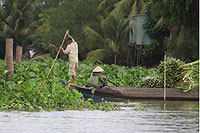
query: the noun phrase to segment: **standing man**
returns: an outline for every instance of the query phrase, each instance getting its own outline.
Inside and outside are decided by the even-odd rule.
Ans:
[[[58,49],[62,50],[64,54],[68,54],[69,58],[69,70],[68,74],[72,76],[73,82],[69,84],[71,85],[74,86],[76,85],[76,76],[78,69],[78,46],[74,39],[69,35],[69,31],[67,31],[67,36],[68,36],[66,40],[67,44],[68,44],[66,49],[65,50],[61,47]]]

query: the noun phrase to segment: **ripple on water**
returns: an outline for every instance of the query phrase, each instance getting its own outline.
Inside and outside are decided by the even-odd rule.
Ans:
[[[162,101],[138,101],[141,103],[136,102],[132,102],[125,104],[122,102],[114,104],[120,104],[122,111],[111,111],[107,112],[101,111],[60,111],[44,112],[46,111],[38,112],[20,112],[16,111],[10,112],[0,112],[0,133],[8,133],[13,132],[17,133],[38,132],[49,132],[47,133],[56,132],[84,132],[107,133],[114,132],[112,133],[121,132],[125,133],[140,132],[159,132],[198,132],[199,125],[198,102],[194,102],[186,101],[188,102],[174,101],[170,101],[165,103],[164,105]],[[147,111],[135,110],[134,107],[139,105]]]

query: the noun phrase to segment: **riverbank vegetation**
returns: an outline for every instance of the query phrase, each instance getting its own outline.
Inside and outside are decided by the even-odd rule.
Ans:
[[[108,102],[99,103],[95,103],[92,99],[84,100],[83,95],[76,90],[64,86],[60,81],[60,79],[66,79],[69,83],[72,79],[68,74],[68,62],[64,61],[60,59],[56,62],[54,67],[46,83],[43,88],[43,92],[40,92],[40,88],[54,60],[51,57],[42,61],[30,61],[26,60],[19,64],[14,64],[15,70],[14,74],[8,77],[8,81],[6,74],[9,70],[5,70],[5,61],[0,60],[0,73],[2,73],[0,76],[0,109],[5,109],[34,110],[42,108],[42,109],[55,110],[79,110],[88,109],[92,110],[96,109],[105,110],[117,110],[118,107]],[[110,80],[116,84],[120,86],[151,87],[163,88],[163,61],[159,66],[155,68],[148,68],[139,66],[135,67],[131,67],[114,65],[110,65],[104,64],[100,61],[96,64],[88,63],[87,61],[79,62],[79,70],[77,76],[77,83],[81,86],[85,86],[90,74],[95,67],[97,65],[101,66],[105,71],[103,74]],[[198,90],[199,69],[196,67],[199,62],[193,62],[194,69],[190,70],[186,70],[188,65],[181,61],[173,58],[168,58],[166,63],[167,73],[166,75],[167,79],[167,87],[179,87],[183,82],[184,86],[183,87],[185,91],[187,91],[194,88]],[[113,85],[108,83],[109,87]],[[195,82],[195,86],[191,84]]]
[[[70,89],[69,86],[65,87],[60,81],[61,78],[68,79],[70,78],[67,74],[68,68],[68,62],[63,62],[65,61],[60,60],[56,63],[53,71],[51,76],[47,80],[47,82],[44,87],[41,93],[40,88],[50,68],[53,62],[52,58],[44,60],[43,62],[38,62],[34,61],[32,62],[28,61],[24,61],[20,64],[15,64],[15,73],[9,77],[9,82],[6,78],[6,74],[8,71],[3,69],[5,66],[5,62],[1,60],[0,63],[0,70],[2,74],[0,82],[0,109],[5,110],[9,109],[12,110],[38,110],[42,109],[47,110],[81,110],[85,109],[94,110],[98,109],[99,110],[117,110],[119,107],[115,106],[108,102],[98,103],[93,102],[93,99],[84,100],[84,99],[81,93],[74,89]],[[78,78],[80,82],[81,74]],[[81,82],[78,84],[82,84]]]

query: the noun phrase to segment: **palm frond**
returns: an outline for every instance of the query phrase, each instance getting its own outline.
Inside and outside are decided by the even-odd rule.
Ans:
[[[115,7],[113,11],[111,12],[126,12],[127,10],[128,9],[129,9],[132,4],[132,0],[122,0],[120,1],[114,5]]]
[[[23,15],[23,14],[19,9],[15,9],[15,11],[14,9],[12,14],[15,20]]]
[[[103,0],[97,7],[97,11],[101,11],[105,9],[106,5],[106,0]]]
[[[145,0],[140,0],[139,4],[140,2],[140,6],[141,10],[140,8],[140,14],[145,14],[146,12],[146,5],[144,1]]]
[[[0,9],[0,19],[1,21],[5,20],[6,17],[7,19],[7,14],[4,9]]]
[[[14,23],[14,19],[12,15],[11,14],[5,19],[6,23],[8,23],[9,25],[13,25]]]
[[[0,22],[1,31],[3,32],[4,36],[9,36],[10,34],[10,38],[13,34],[13,31],[9,25],[8,25],[4,22]]]
[[[104,0],[98,5],[97,9],[100,13],[101,12],[103,11],[106,15],[110,13],[114,7],[115,3],[119,2],[117,1],[119,0]]]
[[[17,9],[18,7],[18,1],[13,1],[12,5],[12,9]]]
[[[17,7],[18,5],[18,9],[22,10],[25,6],[25,5],[31,1],[28,0],[18,0]]]
[[[102,19],[100,23],[101,30],[102,28],[103,30],[106,22],[106,19]]]
[[[26,36],[29,35],[30,31],[30,29],[29,28],[25,28],[20,31],[20,35]]]
[[[25,21],[24,17],[20,17],[16,20],[15,24],[16,23],[17,26],[18,24],[18,29],[16,30],[20,30],[23,29],[26,25],[26,19]]]
[[[37,21],[33,21],[27,25],[29,26],[27,27],[31,28],[35,28],[39,27],[38,22]]]
[[[133,16],[137,14],[137,0],[135,0],[133,6],[132,4],[130,15]]]
[[[185,31],[184,26],[185,25],[182,25],[179,33],[177,43],[177,47],[180,47],[183,42],[184,38]]]
[[[155,29],[162,25],[164,21],[163,17],[161,17],[156,24],[153,29]]]
[[[199,65],[200,64],[200,60],[197,60],[191,63],[189,63],[182,65],[182,66],[186,68],[190,66]]]
[[[116,43],[111,39],[107,38],[106,40],[109,47],[109,49],[111,49],[114,53],[118,53],[118,47]]]
[[[12,11],[6,19],[5,17],[5,21],[9,24],[10,27],[14,27],[15,25],[16,20],[20,17],[22,16],[22,12],[21,11],[17,9],[13,9]]]
[[[120,44],[123,45],[123,42],[128,42],[128,35],[130,31],[131,30],[137,25],[134,23],[130,23],[131,18],[128,18],[126,19],[122,22],[120,30],[121,32],[119,40],[120,40]]]
[[[112,11],[107,17],[104,24],[103,30],[104,30],[106,34],[106,38],[107,37],[113,40],[118,40],[120,36],[121,30],[121,25],[123,25],[123,21],[125,18],[128,12],[127,12],[131,6],[133,2],[132,0],[122,0],[120,1],[114,5],[115,7],[113,11],[112,9]]]
[[[23,7],[22,12],[26,12],[31,11],[31,13],[34,9],[33,3],[25,3],[27,4]]]
[[[89,52],[87,58],[94,58],[91,60],[97,60],[98,58],[102,58],[103,55],[100,55],[101,51],[105,50],[112,54],[119,55],[123,48],[127,46],[122,45],[127,43],[129,30],[133,28],[136,25],[133,23],[129,23],[130,19],[131,18],[125,19],[128,14],[129,14],[130,8],[133,4],[133,0],[112,0],[115,1],[114,7],[111,3],[111,6],[115,8],[107,15],[106,16],[106,19],[103,19],[104,16],[100,18],[102,18],[100,24],[101,28],[101,31],[103,31],[103,33],[97,32],[89,27],[84,27],[84,33],[86,37],[86,41],[90,41],[88,43],[89,49],[95,49],[91,45],[98,43],[105,46],[103,46],[99,47],[99,49]],[[103,5],[109,3],[105,3],[109,1],[110,0],[104,0],[102,4],[101,2],[102,5],[98,5],[102,8],[103,8]],[[104,12],[109,8],[104,8]],[[100,40],[102,41],[98,42],[96,41]],[[135,7],[137,3],[136,1],[135,5]]]
[[[34,7],[32,3],[27,3],[22,10],[23,13],[23,17],[27,20],[26,21],[32,20],[32,18],[34,15],[33,16],[34,8]]]
[[[113,12],[113,13],[109,15],[106,19],[102,28],[106,37],[108,37],[114,40],[115,38],[116,40],[117,36],[118,31],[117,33],[118,28],[117,28],[119,23],[119,19],[117,17],[116,13]]]
[[[106,49],[95,49],[97,50],[90,51],[87,55],[86,60],[91,61],[89,62],[94,62],[98,60],[100,60],[106,57],[108,57],[109,53],[110,52]]]
[[[104,16],[103,16],[99,14],[100,15],[97,15],[98,20],[103,20],[104,18]]]
[[[106,36],[107,37],[113,40],[117,40],[118,36],[119,38],[120,32],[120,26],[124,18],[125,18],[125,14],[121,12],[111,12],[107,18],[106,17],[105,23],[103,29],[104,32]]]
[[[88,26],[84,26],[86,27],[83,27],[83,32],[86,37],[86,41],[88,45],[88,48],[91,49],[95,48],[97,46],[98,48],[98,45],[102,45],[104,43],[103,40],[104,42],[102,35],[100,34],[99,33]]]

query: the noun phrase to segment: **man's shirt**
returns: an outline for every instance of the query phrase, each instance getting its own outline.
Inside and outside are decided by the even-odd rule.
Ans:
[[[64,54],[68,54],[69,58],[69,62],[74,63],[78,63],[78,45],[77,44],[73,39],[72,43],[67,45],[67,47],[63,52]]]

